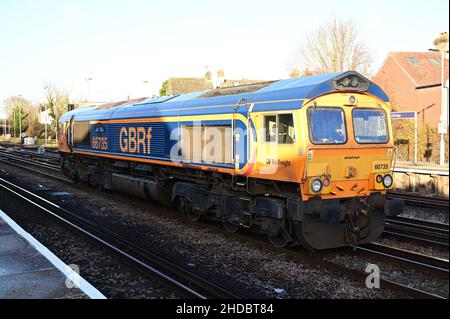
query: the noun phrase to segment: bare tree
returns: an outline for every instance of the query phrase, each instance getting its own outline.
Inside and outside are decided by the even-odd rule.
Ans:
[[[354,23],[350,20],[341,20],[334,18],[327,23],[321,26],[306,38],[304,42],[296,51],[288,64],[290,71],[296,67],[306,73],[321,74],[352,70],[367,75],[369,74],[373,60],[371,53],[366,43],[360,39],[358,30]]]
[[[50,120],[51,118],[51,125],[54,130],[57,127],[59,119],[62,115],[68,111],[68,105],[70,101],[68,92],[64,90],[59,88],[54,84],[47,84],[44,89],[45,91],[45,96],[46,100],[44,105],[44,109],[48,109]]]
[[[19,128],[22,127],[22,132],[29,131],[27,130],[31,127],[31,123],[36,119],[36,111],[31,102],[21,96],[11,96],[4,101],[5,108],[8,115],[8,122],[11,123],[13,131],[15,128],[15,135],[18,136],[19,132]],[[29,136],[33,132],[28,132]]]

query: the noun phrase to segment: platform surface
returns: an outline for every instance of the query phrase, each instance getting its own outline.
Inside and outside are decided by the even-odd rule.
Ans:
[[[448,162],[444,167],[434,163],[419,163],[405,162],[397,161],[394,168],[394,172],[398,171],[399,172],[408,172],[412,173],[416,172],[419,174],[432,174],[448,176],[449,172],[449,167]]]
[[[81,277],[29,234],[22,229],[3,212],[0,209],[0,299],[86,299],[91,298],[102,299],[105,297]]]

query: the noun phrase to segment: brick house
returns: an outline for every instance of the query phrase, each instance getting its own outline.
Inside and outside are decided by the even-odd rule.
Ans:
[[[372,79],[375,82],[383,88],[390,98],[394,110],[401,111],[417,111],[420,122],[436,126],[440,119],[441,107],[441,52],[390,52],[378,72]],[[448,55],[445,60],[445,80],[448,81]]]

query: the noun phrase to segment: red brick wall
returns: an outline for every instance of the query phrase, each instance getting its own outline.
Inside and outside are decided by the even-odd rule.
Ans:
[[[390,55],[376,76],[372,80],[379,85],[386,92],[390,99],[394,110],[401,111],[415,111],[420,112],[419,117],[420,120],[431,125],[436,126],[439,121],[441,106],[441,87],[435,87],[424,89],[416,89],[413,81],[401,68]],[[433,104],[433,106],[423,111],[424,107],[425,108]]]

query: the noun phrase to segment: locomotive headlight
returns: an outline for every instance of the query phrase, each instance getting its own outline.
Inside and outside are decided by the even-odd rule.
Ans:
[[[318,193],[322,190],[323,185],[321,180],[319,179],[315,179],[311,184],[311,190],[312,188],[313,192]]]
[[[393,185],[393,179],[391,175],[388,174],[384,176],[383,181],[383,186],[388,189],[389,188]]]
[[[376,178],[376,182],[378,183],[382,183],[383,181],[383,177],[381,175],[377,175]]]

